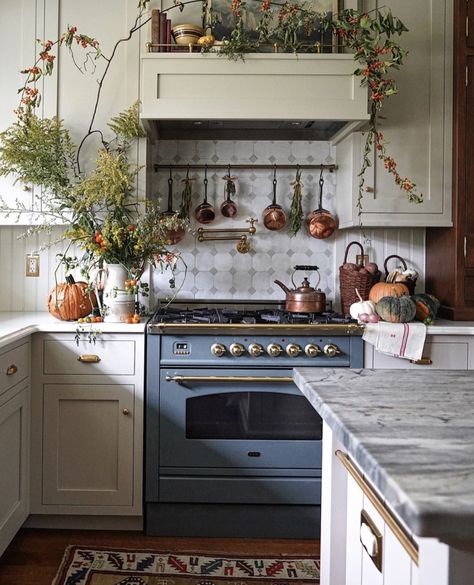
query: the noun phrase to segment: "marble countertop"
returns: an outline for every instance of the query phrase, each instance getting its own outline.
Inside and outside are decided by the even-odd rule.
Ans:
[[[61,321],[53,317],[47,312],[0,312],[0,347],[7,345],[31,334],[37,332],[70,332],[75,333],[78,326],[83,328],[87,332],[91,327],[104,333],[144,333],[147,318],[143,318],[141,323],[137,324],[111,323],[77,324],[77,322]]]
[[[474,539],[474,371],[353,370],[322,368],[298,368],[294,370],[295,382],[321,416],[326,421],[348,452],[384,497],[386,502],[416,535],[437,537],[443,540],[454,538]]]

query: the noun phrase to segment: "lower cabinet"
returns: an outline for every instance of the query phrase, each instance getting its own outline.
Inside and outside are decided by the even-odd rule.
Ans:
[[[350,475],[347,479],[347,537],[346,560],[346,584],[355,585],[416,585],[416,579],[417,567],[396,536],[353,478]]]
[[[452,369],[465,370],[474,368],[474,336],[452,335],[428,335],[424,347],[422,359],[416,362],[412,362],[406,359],[393,357],[376,351],[373,346],[369,344],[365,344],[365,367],[370,368],[381,369],[385,368],[390,369]]]
[[[100,335],[94,346],[86,339],[77,342],[71,334],[52,335],[36,335],[33,347],[33,363],[37,373],[32,400],[32,482],[31,513],[38,514],[114,515],[136,516],[142,514],[143,404],[143,335]],[[50,354],[52,346],[55,356],[61,355],[61,360],[54,361]],[[71,364],[74,375],[67,373],[66,363]],[[112,374],[114,362],[120,374]]]
[[[0,382],[0,555],[2,554],[26,519],[29,512],[29,400],[30,393],[29,384],[29,342],[24,342],[20,345],[0,351],[1,374],[6,376]]]

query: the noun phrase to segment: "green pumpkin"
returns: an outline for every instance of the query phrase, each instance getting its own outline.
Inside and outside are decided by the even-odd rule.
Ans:
[[[427,321],[432,322],[435,318],[439,309],[440,305],[440,301],[435,297],[433,295],[420,293],[421,294],[416,294],[411,297],[415,303],[416,307],[416,319],[423,322]]]
[[[376,305],[376,313],[385,321],[395,323],[403,323],[412,321],[414,319],[416,312],[416,306],[414,301],[407,295],[397,297],[387,296],[380,299]]]

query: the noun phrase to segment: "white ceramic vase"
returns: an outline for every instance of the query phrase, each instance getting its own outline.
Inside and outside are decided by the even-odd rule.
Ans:
[[[106,307],[106,313],[104,319],[105,322],[126,322],[128,317],[133,316],[135,304],[134,296],[129,295],[125,290],[125,281],[128,276],[126,269],[120,264],[108,264],[106,267],[106,279],[104,287],[104,293],[103,300]]]

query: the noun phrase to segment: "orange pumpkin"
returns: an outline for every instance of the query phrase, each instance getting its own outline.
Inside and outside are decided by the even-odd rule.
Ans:
[[[48,299],[48,310],[52,315],[58,319],[68,321],[73,321],[86,316],[92,312],[93,306],[96,302],[94,293],[86,293],[87,283],[83,282],[75,282],[73,276],[66,276],[66,282],[58,284],[50,293]]]
[[[381,282],[376,284],[369,290],[369,298],[372,302],[377,303],[381,298],[389,296],[392,297],[398,297],[410,294],[407,286],[401,283],[391,283]]]

